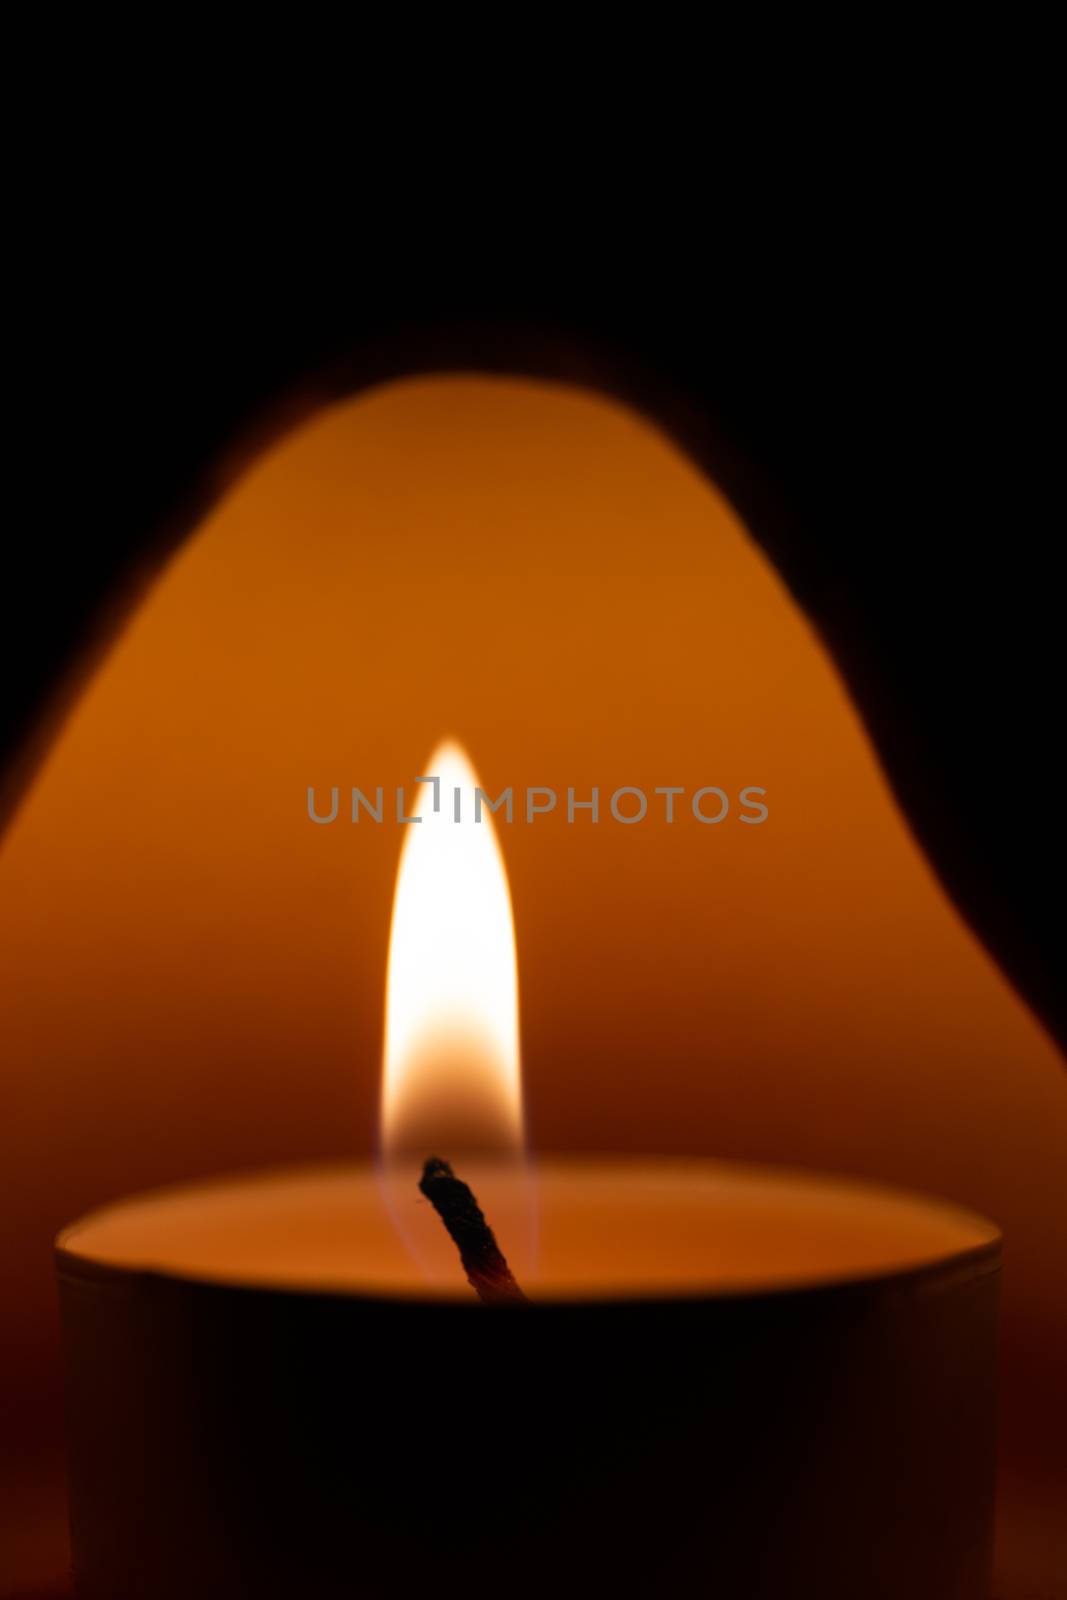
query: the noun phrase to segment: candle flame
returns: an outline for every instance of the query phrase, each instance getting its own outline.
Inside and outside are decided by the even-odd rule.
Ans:
[[[434,1156],[450,1161],[473,1188],[513,1266],[529,1271],[536,1255],[536,1195],[525,1154],[519,1039],[517,965],[514,928],[506,870],[487,802],[476,809],[477,774],[463,749],[450,739],[434,750],[418,786],[399,866],[389,947],[382,1084],[380,1181],[384,1200],[402,1237],[430,1280],[452,1289],[465,1288],[454,1245],[417,1188],[424,1162]]]
[[[515,934],[505,865],[488,806],[474,807],[478,778],[463,748],[447,740],[433,752],[420,785],[399,864],[389,948],[382,1095],[382,1151],[385,1158],[441,1156],[457,1161],[467,1154],[500,1159],[522,1154],[523,1136]]]

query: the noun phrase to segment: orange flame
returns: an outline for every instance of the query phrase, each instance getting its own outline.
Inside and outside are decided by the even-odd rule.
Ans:
[[[480,820],[475,820],[476,773],[461,747],[450,741],[437,747],[425,771],[439,782],[421,784],[417,807],[402,851],[394,903],[388,965],[382,1107],[382,1146],[386,1156],[433,1154],[441,1147],[458,1157],[466,1152],[507,1156],[521,1150],[523,1138],[515,938],[506,870],[489,811],[483,804]],[[455,820],[455,791],[459,792],[460,821]]]
[[[522,1234],[529,1200],[525,1183],[516,1180],[524,1171],[524,1136],[519,1036],[517,964],[513,918],[505,865],[486,799],[476,808],[477,775],[461,745],[449,739],[437,747],[426,766],[402,850],[394,901],[388,962],[381,1112],[381,1146],[387,1202],[410,1247],[436,1275],[455,1277],[455,1255],[417,1193],[417,1177],[423,1161],[434,1154],[453,1162],[462,1175],[478,1180],[479,1198],[492,1203],[494,1226]]]

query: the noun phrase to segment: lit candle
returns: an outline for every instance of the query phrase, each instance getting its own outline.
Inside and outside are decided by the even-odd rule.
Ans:
[[[435,753],[402,854],[390,947],[380,1165],[294,1170],[175,1189],[113,1206],[64,1231],[57,1248],[69,1381],[73,1542],[79,1593],[91,1600],[362,1596],[711,1593],[752,1600],[987,1600],[993,1473],[992,1426],[999,1235],[989,1223],[939,1202],[815,1175],[698,1161],[527,1161],[524,1149],[515,950],[506,876],[489,814],[454,813],[452,789],[471,802],[477,778],[452,744]],[[476,1300],[419,1177],[428,1156],[449,1159],[477,1195],[526,1297],[487,1307]]]

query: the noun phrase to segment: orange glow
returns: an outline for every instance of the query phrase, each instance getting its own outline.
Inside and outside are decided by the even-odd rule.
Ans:
[[[1021,1473],[1062,1455],[1052,1420],[1062,1408],[1067,1319],[1067,1096],[1060,1055],[951,906],[898,810],[851,702],[817,635],[720,493],[643,417],[601,397],[540,382],[451,376],[397,383],[324,410],[267,451],[227,491],[161,577],[84,691],[0,852],[0,1154],[6,1190],[0,1225],[4,1272],[0,1399],[11,1460],[29,1459],[48,1395],[59,1418],[59,1359],[50,1242],[57,1228],[104,1201],[166,1182],[276,1163],[369,1155],[379,1128],[388,929],[405,829],[386,817],[316,827],[306,816],[307,787],[408,785],[445,730],[465,740],[487,791],[554,783],[562,803],[533,824],[494,818],[507,860],[522,981],[523,1094],[531,1147],[547,1152],[651,1153],[809,1166],[948,1196],[1005,1227],[1003,1459]],[[668,825],[654,785],[766,785],[769,822],[702,827],[682,804]],[[633,828],[611,821],[607,798],[620,784],[646,787],[650,817]],[[438,1222],[413,1185],[396,1195],[413,1232]],[[603,816],[566,822],[565,786],[584,799],[600,784]],[[524,1267],[506,1217],[474,1183],[517,1273]],[[554,1251],[550,1195],[542,1210],[542,1272]],[[1008,807],[1005,830],[1031,826]]]
[[[438,1152],[451,1157],[473,1152],[509,1156],[521,1151],[523,1138],[515,937],[506,871],[489,810],[474,814],[474,792],[480,783],[462,747],[450,740],[438,746],[422,771],[438,783],[422,783],[402,850],[393,909],[388,965],[381,1130],[383,1152],[388,1159],[406,1154],[417,1160]],[[460,820],[454,816],[454,794],[460,794]]]

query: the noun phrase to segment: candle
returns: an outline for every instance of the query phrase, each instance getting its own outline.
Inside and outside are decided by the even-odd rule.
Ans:
[[[274,1172],[184,1187],[121,1203],[66,1229],[56,1245],[68,1370],[74,1570],[86,1600],[288,1597],[706,1593],[777,1600],[987,1600],[993,1477],[992,1419],[999,1236],[992,1224],[942,1203],[819,1175],[701,1161],[526,1160],[523,1141],[514,939],[504,866],[489,818],[456,820],[439,784],[425,784],[402,855],[390,947],[380,1164]],[[427,1157],[450,1160],[481,1202],[517,1276],[522,1296],[480,1305],[419,1178]],[[477,783],[462,751],[444,745],[425,771],[453,788]]]
[[[88,1600],[131,1596],[543,1594],[550,1584],[566,1593],[681,1594],[930,1600],[985,1597],[992,1490],[992,1411],[998,1239],[994,1228],[945,1206],[828,1179],[711,1163],[558,1161],[540,1168],[541,1264],[524,1282],[529,1307],[490,1309],[473,1302],[458,1270],[454,1288],[428,1287],[382,1206],[376,1174],[368,1168],[286,1172],[176,1190],[102,1211],[60,1237],[58,1259],[70,1380],[72,1524],[77,1575]]]

